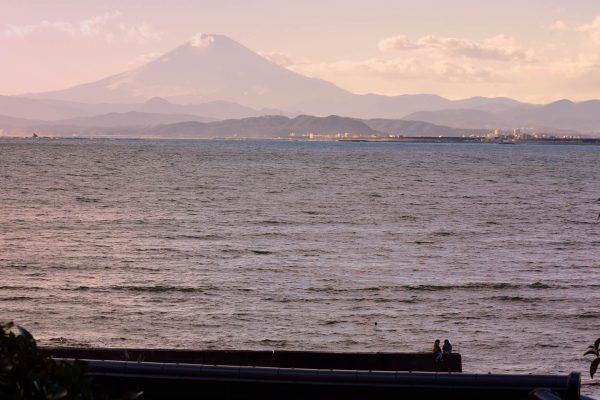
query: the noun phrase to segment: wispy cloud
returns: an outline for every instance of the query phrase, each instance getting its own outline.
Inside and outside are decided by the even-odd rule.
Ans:
[[[17,26],[19,25],[6,24],[2,34],[6,37],[22,37],[27,36],[33,33],[36,29],[36,25],[27,25]]]
[[[133,68],[141,66],[155,60],[159,58],[163,53],[155,52],[151,52],[153,53],[149,53],[143,54],[137,57],[130,61],[127,65],[128,68]]]
[[[353,61],[341,61],[330,63],[311,63],[307,62],[290,65],[289,68],[300,73],[315,77],[322,77],[362,75],[375,76],[393,81],[412,79],[426,79],[449,82],[462,82],[503,80],[502,75],[493,69],[479,65],[461,62],[459,63],[446,60],[440,60],[433,62],[425,62],[415,58],[396,58],[392,59],[372,58],[367,60]]]
[[[109,12],[103,14],[91,17],[83,20],[79,22],[79,32],[84,35],[93,36],[97,36],[103,33],[103,29],[107,24],[109,22],[118,19],[122,16],[121,12],[117,10]]]
[[[270,61],[281,66],[287,67],[290,66],[294,65],[295,63],[288,55],[282,52],[259,52],[260,55]]]
[[[137,25],[128,26],[124,24],[119,25],[121,31],[125,33],[126,37],[132,40],[142,41],[149,40],[160,40],[163,36],[162,32],[161,32],[156,29],[149,23],[144,22]]]
[[[587,38],[593,42],[593,44],[600,45],[600,16],[596,16],[591,23],[581,25],[576,28],[577,31],[585,34]]]
[[[118,39],[125,41],[137,41],[160,40],[163,34],[149,23],[143,22],[136,24],[127,24],[123,21],[123,14],[118,10],[113,10],[105,13],[86,18],[76,22],[57,20],[53,21],[43,20],[36,24],[18,25],[7,24],[2,32],[3,36],[8,37],[21,38],[44,31],[53,31],[63,33],[71,36],[88,37],[104,37],[108,43]]]
[[[393,59],[375,58],[371,58],[363,60],[343,60],[331,62],[317,62],[309,60],[294,60],[286,54],[281,52],[260,52],[259,54],[272,62],[304,75],[315,77],[324,77],[332,75],[346,75],[361,74],[374,75],[391,78],[398,77],[410,77],[417,78],[429,76],[434,70],[429,66],[415,58],[397,58]],[[443,67],[436,70],[442,71]]]
[[[59,31],[66,33],[70,35],[75,35],[77,32],[77,28],[72,24],[68,22],[64,21],[51,21],[43,20],[38,26],[43,29],[47,29]]]
[[[550,29],[552,30],[559,31],[563,31],[569,28],[569,26],[566,21],[560,20],[556,20],[550,25]]]
[[[447,37],[440,37],[433,35],[424,36],[414,41],[404,35],[401,35],[384,39],[379,42],[378,46],[380,50],[385,52],[395,50],[401,51],[420,50],[435,50],[449,56],[502,61],[516,61],[531,62],[535,60],[531,51],[524,50],[516,44],[516,40],[508,35],[500,34],[484,41]]]

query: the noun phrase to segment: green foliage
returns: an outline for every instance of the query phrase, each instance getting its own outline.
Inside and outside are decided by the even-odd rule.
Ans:
[[[35,340],[27,330],[11,323],[0,323],[0,399],[67,400],[73,399],[84,400],[105,399],[103,395],[95,392],[90,379],[86,374],[86,364],[80,361],[76,361],[72,364],[54,360],[38,349]]]
[[[592,379],[597,370],[600,363],[600,338],[599,338],[593,343],[595,344],[590,345],[587,350],[584,354],[584,356],[590,354],[594,355],[597,357],[591,362],[590,369],[590,375]]]

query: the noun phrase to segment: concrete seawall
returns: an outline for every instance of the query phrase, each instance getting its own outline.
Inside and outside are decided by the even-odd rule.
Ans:
[[[427,353],[343,353],[298,351],[203,350],[140,349],[80,348],[51,348],[47,347],[43,349],[57,358],[124,361],[138,361],[143,362],[246,366],[285,368],[392,371],[451,372],[462,372],[462,359],[460,354],[446,355],[441,362],[436,362],[433,354]]]
[[[431,398],[453,400],[478,400],[483,398],[491,400],[517,399],[572,400],[584,399],[580,395],[580,374],[558,375],[504,375],[455,373],[462,370],[460,353],[449,355],[441,362],[436,362],[432,353],[338,353],[289,351],[187,350],[153,349],[59,348],[42,348],[55,358],[64,360],[83,359],[88,361],[88,372],[97,384],[101,386],[113,397],[119,397],[122,393],[144,391],[144,399],[153,400],[176,398],[207,398],[219,400],[250,399],[277,400],[283,398],[291,400],[325,400],[340,398],[347,400],[417,398]]]
[[[436,372],[410,372],[251,367],[216,365],[159,363],[124,361],[103,361],[91,360],[88,364],[88,372],[97,384],[103,387],[111,397],[116,398],[128,392],[144,391],[144,399],[152,400],[196,398],[206,398],[216,400],[245,400],[250,399],[277,400],[284,398],[290,400],[328,400],[332,399],[359,400],[369,399],[388,400],[409,399],[486,400],[580,400],[580,376],[577,372],[561,376],[468,374]]]

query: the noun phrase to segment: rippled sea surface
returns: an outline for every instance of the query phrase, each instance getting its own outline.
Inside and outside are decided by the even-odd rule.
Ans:
[[[465,372],[564,373],[587,370],[590,362],[581,354],[600,334],[600,147],[578,146],[231,141],[22,140],[0,140],[0,317],[26,326],[43,345],[77,346],[330,350],[335,351],[428,351],[434,339],[449,339],[462,355]]]

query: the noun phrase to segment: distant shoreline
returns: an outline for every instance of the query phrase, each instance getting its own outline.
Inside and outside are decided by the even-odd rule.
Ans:
[[[235,137],[211,137],[207,138],[203,137],[152,137],[148,136],[144,137],[110,136],[44,136],[34,137],[12,136],[0,136],[0,140],[38,141],[55,140],[162,140],[166,141],[175,140],[204,141],[269,141],[302,142],[330,142],[369,143],[398,143],[465,144],[493,144],[510,145],[515,144],[538,145],[590,145],[595,146],[600,145],[600,138],[553,138],[531,139],[499,140],[492,140],[482,137],[394,137],[344,138],[332,139],[324,138],[312,139],[279,137],[271,138]]]
[[[491,140],[481,137],[401,137],[399,138],[375,138],[353,139],[337,139],[341,142],[392,142],[425,143],[472,143],[495,144],[533,144],[556,145],[566,144],[573,145],[600,145],[600,138],[555,138],[512,140],[508,141],[498,140]]]

